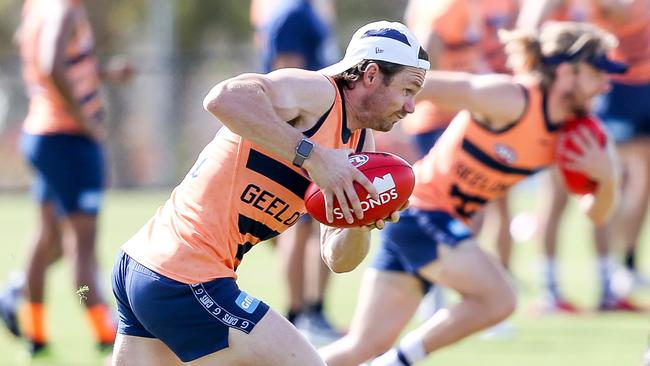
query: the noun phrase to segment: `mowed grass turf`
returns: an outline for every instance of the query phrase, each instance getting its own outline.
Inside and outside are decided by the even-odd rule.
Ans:
[[[513,259],[513,270],[520,296],[519,309],[510,322],[515,328],[514,336],[506,339],[485,340],[475,336],[438,352],[421,365],[567,366],[583,365],[600,366],[639,365],[649,329],[648,316],[639,314],[603,314],[588,312],[577,316],[557,315],[540,315],[532,311],[540,296],[539,244],[534,240],[516,244]],[[105,361],[96,351],[76,289],[72,283],[68,263],[60,262],[50,269],[46,290],[49,332],[51,336],[52,354],[44,359],[30,362],[23,343],[12,338],[6,330],[0,328],[0,366],[41,365],[102,365]],[[146,221],[166,198],[169,192],[133,192],[109,192],[101,219],[99,247],[104,294],[113,302],[110,292],[110,271],[117,248]],[[561,286],[569,298],[584,308],[593,308],[597,301],[598,290],[597,273],[588,221],[572,206],[566,216],[560,237],[563,244],[560,249]],[[5,282],[11,270],[23,268],[35,215],[34,206],[27,193],[0,193],[0,241],[2,248],[0,259],[0,281]],[[278,258],[271,245],[263,244],[248,253],[239,270],[241,288],[265,301],[278,310],[283,310],[285,287],[278,264]],[[353,273],[333,275],[327,301],[328,314],[335,323],[343,327],[349,323],[356,303],[357,291],[363,269],[368,263],[368,259]],[[511,205],[516,212],[535,209],[530,194],[520,191],[514,195]],[[642,267],[648,268],[648,245],[644,246],[641,257]],[[641,292],[637,298],[648,301],[650,296]],[[648,234],[647,229],[643,241],[647,244]],[[376,324],[379,332],[382,324]]]

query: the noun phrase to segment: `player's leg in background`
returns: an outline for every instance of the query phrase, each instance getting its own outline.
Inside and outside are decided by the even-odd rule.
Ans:
[[[510,260],[512,252],[512,238],[509,231],[510,217],[508,205],[508,195],[498,199],[491,203],[492,207],[491,211],[496,221],[493,227],[496,227],[495,242],[496,252],[501,263],[506,270],[510,271]]]
[[[46,313],[44,305],[44,289],[46,272],[50,265],[59,259],[62,255],[62,234],[59,220],[56,213],[55,205],[50,201],[40,203],[38,216],[39,220],[36,224],[36,228],[27,261],[27,266],[24,273],[16,272],[7,285],[0,296],[0,314],[3,320],[13,334],[17,336],[23,336],[30,344],[30,353],[36,354],[43,350],[48,341],[46,326]]]
[[[622,202],[624,209],[621,216],[625,219],[618,221],[625,224],[625,228],[622,232],[626,234],[624,245],[625,245],[624,262],[625,268],[634,275],[638,281],[643,279],[638,269],[637,256],[640,236],[647,213],[648,205],[650,201],[650,137],[640,137],[621,147],[620,151],[621,159],[624,160],[624,166],[626,170],[626,177],[624,184]]]
[[[560,175],[556,168],[552,168],[548,174],[540,179],[543,191],[541,197],[544,197],[539,214],[540,219],[541,237],[543,245],[543,255],[542,262],[543,282],[544,286],[542,304],[542,311],[556,311],[573,313],[578,311],[576,307],[565,299],[559,290],[558,277],[557,251],[559,227],[568,201],[568,194],[562,183]]]
[[[278,238],[278,246],[282,260],[287,287],[288,303],[287,319],[297,327],[309,341],[316,345],[328,344],[341,336],[326,318],[324,308],[324,299],[330,272],[321,258],[320,249],[319,229],[316,223],[309,216],[305,215],[297,223]]]
[[[61,208],[56,189],[56,176],[61,174],[54,159],[60,158],[59,151],[51,144],[56,137],[48,137],[25,134],[21,138],[21,153],[32,166],[35,172],[33,191],[36,200],[39,204],[36,227],[27,261],[26,276],[26,283],[23,290],[23,281],[18,275],[10,282],[0,298],[0,313],[4,321],[14,334],[23,336],[28,342],[32,355],[42,354],[48,341],[46,326],[46,312],[44,304],[44,289],[46,272],[50,265],[61,257],[63,232],[59,216]]]
[[[619,148],[619,152],[623,173],[621,196],[619,207],[614,216],[604,226],[600,235],[605,237],[611,245],[615,245],[622,250],[623,266],[610,275],[611,280],[609,291],[603,293],[599,306],[600,310],[621,310],[636,311],[641,309],[626,298],[628,297],[636,285],[644,285],[645,280],[638,270],[636,260],[636,250],[645,219],[650,193],[650,181],[649,177],[650,161],[650,140],[639,138],[622,144]]]
[[[428,353],[455,342],[477,331],[498,323],[508,317],[515,309],[516,297],[505,272],[495,259],[480,249],[474,240],[470,239],[451,249],[441,246],[441,259],[440,263],[429,265],[419,270],[423,277],[429,280],[444,285],[457,291],[461,296],[460,302],[449,308],[447,319],[433,319],[421,326],[418,331],[426,335],[424,339],[425,346]]]
[[[641,232],[645,218],[650,192],[650,106],[647,102],[650,92],[650,85],[645,78],[643,83],[629,83],[613,81],[609,92],[599,97],[593,109],[606,125],[610,134],[618,144],[619,155],[623,171],[622,187],[619,208],[614,218],[609,220],[608,226],[610,233],[611,244],[616,247],[623,247],[623,255],[626,269],[615,272],[612,281],[620,301],[611,304],[603,303],[605,310],[634,310],[634,306],[628,309],[628,305],[632,305],[623,296],[628,292],[621,288],[621,282],[629,282],[630,289],[639,272],[628,270],[636,267],[635,249],[638,245],[639,236]],[[642,277],[638,276],[637,280],[643,283]]]
[[[516,309],[516,297],[505,272],[499,263],[481,249],[473,239],[466,239],[453,249],[440,247],[441,259],[419,269],[420,275],[429,281],[434,281],[457,291],[461,296],[461,301],[440,312],[416,329],[405,336],[397,349],[393,349],[371,362],[370,366],[399,365],[400,359],[406,357],[407,361],[412,364],[426,357],[426,355],[443,347],[454,343],[476,332],[503,321]]]
[[[101,351],[111,351],[116,332],[113,315],[104,297],[104,290],[100,280],[96,247],[97,225],[97,215],[77,212],[68,216],[66,222],[70,229],[71,234],[70,247],[67,253],[73,268],[75,286],[82,302],[86,308],[86,313],[87,320],[94,334],[98,346]]]
[[[511,271],[510,264],[513,240],[510,234],[510,216],[508,204],[508,197],[507,195],[489,203],[485,210],[486,216],[483,220],[483,230],[490,230],[490,238],[494,238],[494,248],[499,261],[508,274],[508,277],[515,289],[516,287],[514,277]],[[515,328],[508,320],[502,322],[486,330],[481,336],[483,339],[508,338],[514,336]]]
[[[66,248],[66,256],[70,261],[72,265],[75,286],[82,302],[86,308],[86,318],[100,350],[106,352],[111,350],[115,339],[116,327],[113,314],[109,307],[103,294],[104,290],[100,280],[97,253],[97,242],[98,216],[102,206],[105,177],[105,164],[103,147],[93,140],[83,137],[76,137],[67,142],[68,155],[76,168],[72,180],[61,182],[60,194],[67,213],[64,222],[70,233],[70,239]]]
[[[300,219],[295,225],[279,236],[276,240],[285,279],[287,297],[287,319],[294,324],[298,316],[303,311],[304,302],[305,252],[306,252],[307,240],[311,231],[310,228],[311,223]]]
[[[403,272],[394,272],[368,268],[364,274],[352,323],[347,334],[340,339],[329,345],[320,349],[319,352],[328,366],[356,366],[389,350],[401,332],[413,316],[423,295],[422,281],[414,276]]]
[[[313,219],[312,222],[310,236],[309,234],[304,260],[305,271],[304,290],[304,306],[303,311],[296,322],[296,325],[312,344],[316,347],[330,343],[341,337],[342,333],[333,326],[326,315],[326,310],[325,305],[326,301],[327,289],[331,273],[329,269],[322,259],[320,248],[319,228],[317,223]]]

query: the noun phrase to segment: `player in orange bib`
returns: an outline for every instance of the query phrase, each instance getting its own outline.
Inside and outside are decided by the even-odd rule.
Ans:
[[[510,315],[515,309],[515,296],[502,268],[478,246],[465,223],[487,203],[504,195],[513,184],[556,162],[556,133],[567,118],[586,113],[592,98],[608,89],[608,72],[622,72],[626,66],[607,59],[605,53],[616,45],[616,38],[589,24],[557,23],[544,28],[539,36],[516,33],[503,33],[510,63],[526,73],[517,78],[504,75],[476,75],[448,72],[429,72],[420,98],[429,99],[443,105],[465,109],[458,114],[429,154],[415,164],[416,184],[409,209],[402,214],[399,222],[389,225],[383,230],[377,256],[364,276],[357,309],[348,335],[320,351],[329,366],[356,365],[376,357],[368,365],[399,366],[416,364],[428,354],[498,322]],[[584,155],[561,152],[572,160],[572,168],[583,172],[600,183],[595,195],[584,196],[586,213],[593,222],[603,222],[614,205],[616,180],[612,149],[602,149],[593,136],[584,130],[570,137],[583,149]],[[413,315],[423,294],[432,283],[450,287],[461,294],[461,300],[449,309],[440,311],[422,325],[405,336],[396,348],[389,349]]]
[[[285,318],[254,297],[240,290],[236,283],[236,270],[246,253],[259,242],[276,236],[294,224],[305,211],[303,195],[311,180],[317,184],[325,195],[327,218],[332,221],[332,201],[337,199],[348,222],[364,214],[352,183],[359,182],[375,198],[378,193],[365,176],[350,164],[347,157],[351,151],[373,150],[374,144],[370,130],[389,131],[397,121],[414,110],[415,96],[421,88],[429,65],[426,53],[408,29],[400,23],[376,22],[364,26],[355,33],[341,62],[319,71],[281,69],[265,75],[244,74],[217,84],[204,99],[204,107],[224,124],[213,141],[207,145],[186,177],[174,190],[168,200],[139,232],[123,245],[114,267],[113,286],[120,316],[113,365],[169,365],[184,362],[194,365],[325,365],[315,350]],[[355,268],[366,255],[370,237],[369,228],[339,229],[322,227],[322,256],[333,272],[346,272]],[[374,224],[381,229],[385,222],[381,220]],[[388,220],[397,220],[394,212]]]
[[[67,243],[65,252],[72,266],[76,288],[87,285],[89,289],[85,296],[88,319],[100,349],[110,352],[115,337],[116,327],[97,280],[96,238],[98,213],[101,209],[104,186],[104,167],[103,143],[105,132],[104,109],[100,94],[101,79],[124,81],[131,75],[130,65],[100,70],[95,53],[94,37],[83,2],[78,0],[28,0],[24,2],[21,23],[16,35],[16,40],[19,46],[29,104],[29,110],[24,122],[21,140],[21,151],[35,172],[33,191],[39,207],[38,221],[26,268],[25,285],[15,280],[0,295],[0,317],[12,332],[28,341],[33,356],[46,354],[49,340],[44,292],[47,269],[63,255],[63,242]]]
[[[646,0],[546,0],[532,1],[526,4],[518,21],[520,27],[536,27],[558,8],[570,6],[581,9],[585,19],[613,33],[619,39],[619,46],[611,52],[610,57],[629,64],[629,71],[612,79],[612,89],[597,99],[593,106],[594,112],[604,123],[618,144],[623,172],[621,205],[610,222],[593,229],[598,260],[601,293],[598,308],[603,311],[643,311],[642,307],[627,299],[625,291],[616,291],[611,283],[613,278],[629,278],[634,285],[650,285],[648,281],[637,268],[636,253],[650,198],[650,104],[646,101],[650,100],[650,2]],[[545,280],[549,303],[559,300],[564,303],[558,290],[555,257],[559,221],[567,202],[567,194],[561,185],[559,176],[554,174],[552,183],[546,185],[550,191],[548,203],[541,214],[544,228],[543,237],[545,256]],[[610,250],[617,245],[624,248],[625,269],[614,272],[610,257]]]

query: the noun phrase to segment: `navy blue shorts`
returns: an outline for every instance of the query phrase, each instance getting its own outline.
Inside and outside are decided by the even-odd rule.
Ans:
[[[190,285],[176,281],[150,270],[120,251],[116,259],[112,275],[113,292],[116,299],[119,318],[118,333],[127,335],[160,339],[185,363],[213,353],[228,347],[228,335],[230,327],[248,334],[268,311],[269,306],[239,289],[233,278],[222,278],[208,282]]]
[[[607,93],[602,95],[597,98],[594,106],[596,114],[603,121],[614,138],[616,142],[623,143],[640,136],[646,136],[650,135],[650,96],[650,84],[646,84],[634,85],[611,82],[611,90]]]
[[[104,152],[101,145],[86,136],[60,134],[44,135],[37,135],[23,134],[21,140],[21,150],[26,159],[30,162],[36,174],[33,187],[33,191],[36,198],[40,203],[51,201],[55,203],[58,213],[64,215],[80,212],[90,214],[97,214],[101,206],[104,188],[105,172]]]
[[[425,285],[432,285],[427,281],[421,278],[417,272],[420,268],[438,259],[438,248],[439,244],[455,247],[461,242],[473,236],[471,230],[463,223],[446,212],[440,211],[426,211],[410,208],[400,215],[400,220],[395,223],[388,223],[380,233],[380,241],[378,250],[370,266],[378,270],[402,272],[411,274],[423,280]]]
[[[414,138],[420,157],[427,155],[430,150],[445,131],[446,127],[444,128],[439,128],[428,132],[416,134],[415,133]]]

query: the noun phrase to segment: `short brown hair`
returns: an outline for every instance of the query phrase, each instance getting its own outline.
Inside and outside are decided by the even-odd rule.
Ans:
[[[384,76],[385,76],[383,82],[387,87],[390,84],[394,76],[405,68],[404,65],[378,60],[362,60],[362,61],[345,71],[333,76],[334,80],[336,81],[337,85],[341,85],[347,88],[350,88],[362,77],[370,63],[375,63]]]

